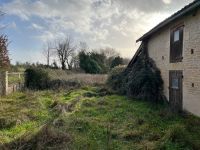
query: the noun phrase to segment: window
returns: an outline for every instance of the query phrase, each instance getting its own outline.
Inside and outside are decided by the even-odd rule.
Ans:
[[[179,82],[178,78],[173,78],[172,81],[172,88],[175,89],[179,89]]]
[[[178,30],[174,32],[174,42],[179,41],[180,37],[180,31]]]
[[[181,26],[177,28],[171,30],[170,48],[170,62],[172,63],[181,62],[183,57],[182,58],[183,44],[183,26]]]

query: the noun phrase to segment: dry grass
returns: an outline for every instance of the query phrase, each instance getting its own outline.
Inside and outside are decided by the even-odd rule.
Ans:
[[[8,76],[8,84],[14,84],[23,83],[24,81],[24,74],[21,73],[19,77],[19,74],[15,74],[9,73]]]
[[[91,74],[79,73],[75,73],[67,71],[59,70],[52,70],[48,69],[49,77],[50,75],[51,80],[56,80],[60,79],[58,80],[73,81],[77,81],[84,84],[85,85],[90,85],[101,84],[105,84],[105,83],[107,79],[107,75],[105,74]]]
[[[72,74],[70,75],[64,76],[63,79],[66,80],[77,80],[87,85],[102,84],[104,84],[105,83],[107,79],[107,75],[99,75],[83,74]]]

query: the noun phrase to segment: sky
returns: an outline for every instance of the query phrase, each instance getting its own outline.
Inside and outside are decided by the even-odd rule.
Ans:
[[[86,42],[91,49],[96,49],[108,47],[114,48],[124,57],[131,58],[136,51],[139,45],[136,41],[138,38],[162,21],[186,5],[194,0],[0,0],[0,10],[5,13],[4,17],[0,19],[0,27],[4,27],[0,31],[8,36],[10,42],[9,46],[11,62],[14,63],[17,61],[22,62],[37,62],[44,63],[45,59],[42,53],[44,45],[48,42],[55,42],[53,41],[64,39],[69,36],[73,38],[76,45],[80,42]]]

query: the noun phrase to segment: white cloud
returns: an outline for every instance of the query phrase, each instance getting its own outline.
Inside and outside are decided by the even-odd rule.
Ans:
[[[17,16],[23,20],[31,23],[32,30],[33,29],[41,31],[34,37],[44,42],[64,38],[70,34],[76,39],[85,41],[92,47],[98,47],[104,45],[108,45],[119,49],[123,55],[131,57],[133,53],[137,48],[139,44],[135,44],[136,39],[172,13],[193,0],[122,0],[41,0],[34,1],[30,0],[13,0],[13,1],[0,5],[0,8],[9,15],[13,15]],[[32,17],[42,19],[45,25],[43,25],[33,22]]]
[[[41,26],[37,24],[33,23],[32,24],[32,28],[38,30],[42,30],[45,29]]]
[[[173,1],[171,0],[163,0],[164,3],[169,4]]]

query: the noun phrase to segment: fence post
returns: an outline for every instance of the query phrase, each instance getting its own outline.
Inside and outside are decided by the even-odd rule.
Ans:
[[[7,95],[8,89],[8,71],[6,71],[5,74],[5,86],[6,84],[5,89],[5,95]]]
[[[5,71],[4,74],[3,78],[4,77],[3,79],[4,85],[4,95],[7,95],[8,89],[8,71]]]
[[[4,72],[0,71],[0,96],[4,95],[3,94],[3,73]]]
[[[1,72],[0,73],[0,95],[2,96],[7,94],[8,86],[8,71],[3,71]]]

